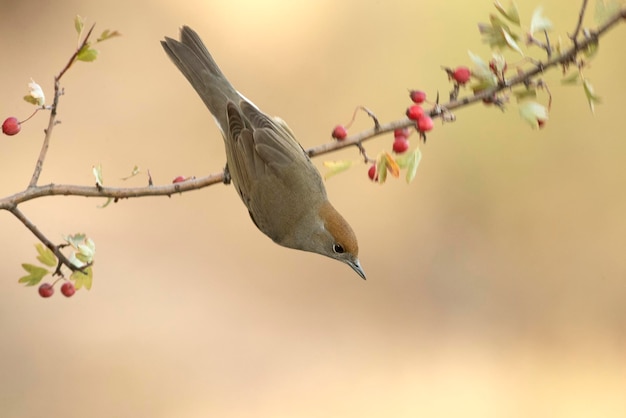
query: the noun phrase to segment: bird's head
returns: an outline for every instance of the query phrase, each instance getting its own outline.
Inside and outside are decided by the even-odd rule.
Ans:
[[[309,251],[324,255],[349,265],[363,280],[367,278],[362,268],[358,258],[358,244],[357,239],[352,229],[348,223],[327,200],[319,209],[319,221],[317,229],[311,238]]]

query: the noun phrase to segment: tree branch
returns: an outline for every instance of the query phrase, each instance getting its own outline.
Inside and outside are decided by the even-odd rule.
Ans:
[[[48,126],[45,131],[44,141],[43,141],[39,156],[36,163],[34,171],[28,186],[30,188],[36,186],[42,170],[44,161],[46,157],[53,129],[57,122],[56,118],[58,107],[59,99],[63,92],[60,86],[60,81],[63,76],[76,60],[77,57],[80,52],[87,44],[90,36],[95,26],[95,23],[89,30],[81,43],[62,70],[54,79],[54,95]]]
[[[76,267],[61,251],[59,246],[55,245],[15,206],[7,209],[18,219],[48,248],[53,252],[59,261],[59,265],[54,274],[60,274],[60,268],[62,264],[66,265],[70,270],[75,271],[81,270],[81,268]]]
[[[570,38],[574,44],[575,45],[576,45],[578,36],[580,32],[582,25],[585,13],[587,8],[588,0],[583,0],[579,14],[579,16],[578,21],[573,33],[570,37]]]
[[[110,198],[115,200],[151,196],[166,196],[204,188],[224,181],[224,173],[220,172],[203,177],[190,179],[177,183],[159,186],[155,186],[150,183],[143,187],[120,188],[116,187],[68,185],[60,184],[37,185],[49,145],[52,131],[57,122],[56,117],[59,99],[63,92],[59,81],[75,61],[81,49],[86,46],[93,26],[61,72],[55,78],[55,92],[49,121],[40,153],[29,185],[25,190],[4,198],[0,199],[0,210],[8,210],[18,219],[47,247],[58,257],[59,265],[55,274],[60,274],[61,263],[73,271],[83,270],[73,264],[60,250],[61,246],[56,246],[18,209],[18,205],[24,202],[46,196],[59,195]],[[494,97],[497,93],[521,85],[529,85],[534,77],[552,67],[560,65],[564,67],[576,63],[577,55],[596,42],[600,37],[622,20],[626,19],[626,7],[622,9],[593,32],[584,31],[584,36],[580,39],[582,24],[588,0],[583,0],[577,24],[571,37],[573,45],[558,56],[554,57],[547,41],[548,58],[544,61],[538,62],[529,69],[518,73],[515,77],[509,79],[499,78],[498,85],[475,94],[470,94],[459,99],[455,98],[444,104],[436,104],[428,112],[431,118],[442,118],[445,122],[451,115],[451,111]],[[361,143],[400,128],[414,126],[415,122],[407,118],[401,119],[380,125],[372,112],[367,112],[375,121],[374,127],[350,136],[341,141],[334,141],[309,148],[306,152],[311,157],[319,156],[352,146],[356,146],[364,158],[369,160]]]

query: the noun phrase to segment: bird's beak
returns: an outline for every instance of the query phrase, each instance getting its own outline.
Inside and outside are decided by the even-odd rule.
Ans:
[[[359,260],[355,258],[354,260],[347,261],[347,263],[362,279],[366,280],[366,276],[364,271],[361,266]]]

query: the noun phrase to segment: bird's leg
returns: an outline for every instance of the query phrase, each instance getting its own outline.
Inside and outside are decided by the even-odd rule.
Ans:
[[[231,182],[231,178],[230,173],[228,168],[228,164],[227,162],[224,168],[223,175],[224,177],[223,182],[225,185],[229,185]]]

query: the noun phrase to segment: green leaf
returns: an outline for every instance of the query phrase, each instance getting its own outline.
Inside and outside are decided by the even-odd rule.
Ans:
[[[91,62],[95,60],[97,58],[98,52],[96,49],[90,48],[89,44],[85,44],[80,50],[77,55],[76,58],[77,60],[85,62]]]
[[[519,108],[520,116],[526,121],[535,129],[539,128],[539,121],[545,122],[548,118],[548,112],[545,106],[533,101],[527,101],[520,104]]]
[[[81,271],[76,271],[71,274],[70,278],[74,283],[76,290],[78,290],[83,287],[88,290],[90,290],[92,286],[93,278],[93,273],[92,266],[90,266]]]
[[[495,4],[496,9],[508,20],[518,26],[520,25],[520,19],[519,12],[515,3],[511,1],[507,10],[502,6],[500,2],[496,1]]]
[[[92,168],[92,172],[94,176],[96,181],[96,185],[101,188],[103,185],[102,171],[102,167],[103,166],[99,165],[97,166],[93,166]]]
[[[101,205],[96,206],[99,208],[105,208],[111,203],[115,200],[109,196],[106,201]]]
[[[19,283],[23,283],[27,286],[34,286],[40,283],[40,282],[49,272],[48,270],[42,267],[37,266],[30,264],[22,264],[23,269],[29,274],[20,278],[18,281]]]
[[[324,161],[324,166],[328,168],[328,171],[325,173],[324,178],[326,180],[331,177],[347,170],[353,165],[353,161]]]
[[[420,149],[416,148],[410,155],[408,162],[407,170],[405,179],[407,183],[411,183],[414,179],[416,175],[417,169],[421,160],[422,155]]]
[[[515,41],[519,38],[517,35],[512,33],[507,24],[495,15],[490,15],[490,24],[479,24],[479,30],[483,37],[483,42],[487,43],[492,48],[501,48],[507,46],[510,41],[507,41],[506,36]]]
[[[507,45],[512,49],[524,56],[524,54],[520,47],[517,44],[511,35],[505,28],[501,28],[501,31]]]
[[[542,8],[538,6],[535,10],[531,19],[530,28],[530,34],[533,35],[537,32],[551,31],[552,27],[552,22],[547,18],[542,15]]]
[[[601,103],[601,101],[600,97],[595,94],[593,87],[588,79],[584,79],[583,81],[583,85],[585,93],[586,96],[592,113],[594,113],[595,109],[595,104],[597,103]]]
[[[617,13],[621,10],[621,5],[619,0],[607,0],[609,1],[601,0],[596,0],[596,7],[595,11],[594,18],[599,27],[605,23]]]
[[[518,102],[531,98],[535,98],[537,97],[537,93],[536,89],[532,88],[527,88],[529,89],[524,89],[515,91],[513,92]]]
[[[468,55],[474,64],[474,68],[472,70],[472,75],[477,82],[472,85],[473,92],[481,91],[487,88],[494,87],[497,85],[498,81],[496,76],[491,70],[489,66],[482,58],[475,54],[468,50]]]
[[[102,33],[95,42],[101,42],[109,39],[115,37],[122,36],[120,35],[122,34],[115,30],[116,31],[111,31],[107,29],[102,32]]]
[[[141,171],[139,167],[140,166],[135,165],[132,170],[131,174],[125,177],[121,178],[121,180],[125,181],[139,174]]]
[[[76,31],[80,37],[84,26],[84,18],[78,15],[76,15],[74,19],[74,24]]]
[[[574,85],[579,83],[580,79],[580,72],[576,71],[575,71],[561,80],[561,84],[566,85]]]
[[[35,246],[38,253],[39,254],[37,258],[41,263],[50,267],[55,267],[57,263],[57,259],[52,250],[51,250],[42,244],[38,242]]]
[[[378,182],[381,184],[385,183],[387,175],[387,161],[382,152],[378,157],[377,159],[376,168],[376,172],[378,175]]]
[[[27,102],[36,106],[40,106],[39,102],[40,100],[36,98],[29,94],[23,97],[23,99]]]

